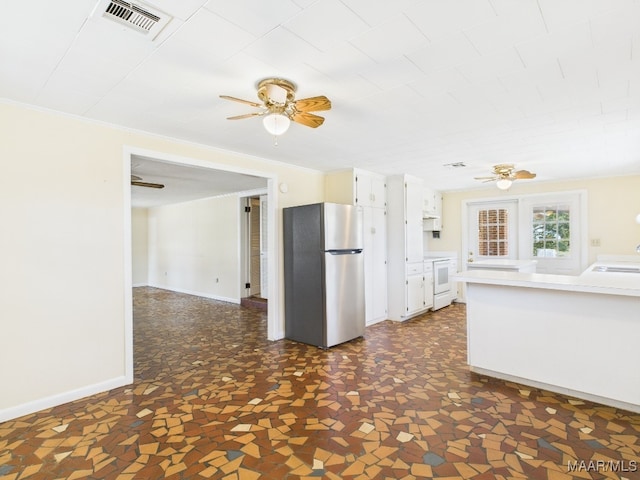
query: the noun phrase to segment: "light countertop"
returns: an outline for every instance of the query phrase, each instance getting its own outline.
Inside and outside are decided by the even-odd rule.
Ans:
[[[497,268],[506,269],[510,268],[517,269],[523,267],[535,265],[537,262],[537,260],[523,260],[501,259],[494,259],[492,260],[484,260],[474,261],[467,264],[468,267],[487,268],[485,269]]]
[[[640,297],[640,273],[626,273],[596,272],[592,271],[593,267],[601,264],[597,263],[590,266],[583,274],[576,276],[492,270],[488,269],[469,270],[461,272],[453,276],[453,281],[531,288],[536,288],[582,292]],[[629,262],[623,264],[629,267]]]

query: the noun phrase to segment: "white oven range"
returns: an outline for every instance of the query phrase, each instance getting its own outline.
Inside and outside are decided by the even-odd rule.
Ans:
[[[451,280],[449,276],[453,259],[444,257],[438,257],[432,258],[428,257],[424,260],[429,260],[433,262],[433,292],[434,296],[433,301],[433,309],[434,311],[447,306],[451,304],[452,297],[451,292]]]

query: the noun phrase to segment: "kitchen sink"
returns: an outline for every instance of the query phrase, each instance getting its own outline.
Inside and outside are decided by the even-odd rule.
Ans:
[[[640,267],[635,267],[613,266],[595,266],[591,271],[598,272],[624,273],[640,273]]]

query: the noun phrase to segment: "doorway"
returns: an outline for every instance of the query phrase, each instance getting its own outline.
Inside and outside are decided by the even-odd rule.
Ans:
[[[187,171],[195,171],[194,177],[199,177],[214,172],[220,172],[219,176],[225,178],[220,182],[220,188],[229,188],[231,184],[230,179],[237,180],[240,185],[247,185],[241,182],[259,182],[261,189],[251,185],[244,188],[234,187],[233,191],[226,192],[226,194],[241,197],[244,190],[254,196],[259,189],[269,201],[265,203],[263,217],[267,226],[264,241],[267,251],[272,252],[263,260],[267,267],[263,269],[267,280],[261,283],[261,291],[266,291],[269,298],[280,298],[280,293],[276,276],[278,262],[277,235],[275,208],[277,204],[277,175],[244,169],[153,151],[125,146],[123,150],[123,189],[125,212],[124,237],[124,281],[125,327],[125,366],[127,381],[133,382],[133,323],[132,292],[133,284],[132,271],[133,267],[132,254],[132,196],[130,184],[132,169],[132,162],[136,157],[154,161],[169,170],[182,168]],[[276,340],[282,337],[278,319],[279,313],[278,302],[274,302],[267,315],[267,339]],[[237,278],[241,277],[240,265],[241,247],[239,240],[237,247],[232,254],[237,260]],[[240,286],[238,281],[236,298],[240,298]],[[215,195],[209,190],[202,198]],[[161,191],[168,192],[168,186]],[[153,180],[151,177],[144,180]]]
[[[244,198],[243,206],[244,224],[242,239],[244,256],[243,262],[245,275],[244,294],[240,304],[267,310],[268,288],[268,217],[268,196],[263,194]]]

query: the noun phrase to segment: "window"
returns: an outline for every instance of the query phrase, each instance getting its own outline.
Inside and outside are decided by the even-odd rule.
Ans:
[[[509,250],[508,209],[498,208],[496,209],[482,209],[478,211],[478,255],[483,256],[509,256]]]
[[[570,206],[565,204],[548,204],[550,205],[536,206],[532,207],[532,240],[533,250],[532,255],[535,257],[568,257],[571,255],[571,223]]]

